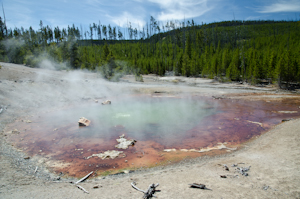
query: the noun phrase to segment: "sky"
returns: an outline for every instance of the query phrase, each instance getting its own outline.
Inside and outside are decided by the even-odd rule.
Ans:
[[[208,23],[224,21],[239,20],[300,20],[300,0],[50,0],[0,0],[2,8],[0,15],[4,19],[3,9],[5,13],[6,23],[8,28],[23,28],[28,29],[31,25],[34,30],[39,30],[40,19],[44,26],[48,25],[54,29],[54,27],[65,28],[74,24],[76,28],[82,26],[84,30],[88,30],[89,25],[94,23],[115,26],[126,27],[129,21],[134,28],[142,29],[152,16],[163,25],[169,20],[177,20],[181,21],[194,20],[196,24]]]

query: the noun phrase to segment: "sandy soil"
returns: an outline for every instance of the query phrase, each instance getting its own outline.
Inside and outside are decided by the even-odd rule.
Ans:
[[[81,72],[55,71],[43,69],[34,69],[19,65],[4,63],[0,63],[0,105],[2,109],[0,116],[0,148],[0,198],[142,198],[143,194],[133,189],[129,183],[135,181],[138,187],[145,190],[151,183],[159,183],[159,191],[155,195],[160,198],[300,198],[300,151],[299,145],[300,141],[299,134],[300,119],[288,121],[278,125],[268,132],[243,145],[243,148],[232,153],[216,157],[204,157],[192,160],[187,160],[178,164],[138,171],[131,173],[89,179],[79,184],[90,193],[85,193],[69,182],[76,180],[62,178],[49,172],[46,167],[35,158],[25,159],[26,155],[16,149],[5,141],[7,137],[8,125],[18,119],[25,119],[44,111],[57,109],[72,104],[104,99],[126,93],[189,93],[196,95],[214,96],[219,95],[257,100],[266,99],[299,98],[299,94],[280,91],[273,86],[265,87],[254,87],[242,84],[221,84],[205,79],[169,77],[144,76],[144,83],[137,83],[132,76],[125,76],[120,83],[110,83],[103,80],[95,73]],[[204,183],[209,190],[189,188],[190,183]],[[247,177],[237,172],[238,167],[248,167],[251,166]],[[224,170],[224,164],[228,165],[229,171]],[[220,175],[226,175],[228,178],[221,178]],[[99,188],[93,189],[97,184]],[[232,167],[236,163],[237,167]]]

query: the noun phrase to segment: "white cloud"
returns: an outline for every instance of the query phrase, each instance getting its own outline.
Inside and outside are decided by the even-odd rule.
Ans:
[[[113,22],[121,27],[126,28],[129,21],[130,21],[133,28],[143,27],[146,23],[143,19],[142,17],[137,17],[136,15],[134,16],[129,13],[125,11],[121,15],[117,17],[113,17],[109,16]]]
[[[298,0],[280,0],[273,4],[262,7],[258,12],[261,13],[270,13],[287,12],[300,12],[300,1]]]
[[[248,20],[258,20],[262,18],[262,16],[249,16],[248,17],[247,16],[245,20],[247,21]]]
[[[212,8],[208,7],[207,4],[207,0],[147,0],[150,2],[158,4],[162,10],[158,16],[158,20],[160,21],[173,20],[180,20],[186,18],[191,18],[198,17],[204,14],[212,9]]]

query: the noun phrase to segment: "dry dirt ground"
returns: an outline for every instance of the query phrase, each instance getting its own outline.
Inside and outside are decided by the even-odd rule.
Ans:
[[[34,69],[19,65],[4,63],[0,63],[0,105],[2,109],[0,116],[0,198],[142,198],[143,194],[133,189],[129,183],[135,181],[138,187],[145,190],[151,183],[159,183],[159,191],[155,195],[159,198],[300,198],[300,119],[293,120],[280,124],[261,136],[243,145],[241,149],[229,154],[216,157],[204,157],[179,163],[179,164],[138,171],[132,173],[96,178],[91,178],[79,184],[90,193],[85,193],[69,182],[76,179],[59,178],[48,171],[43,165],[33,158],[25,159],[26,155],[15,149],[5,141],[7,136],[7,125],[20,118],[25,119],[42,111],[59,108],[72,104],[117,96],[126,93],[151,93],[155,92],[174,93],[189,93],[208,96],[217,95],[233,95],[237,93],[268,93],[268,97],[276,96],[285,97],[291,97],[290,93],[279,91],[274,87],[253,87],[242,84],[219,84],[206,79],[184,78],[173,77],[161,78],[149,75],[144,77],[144,83],[138,83],[134,81],[132,76],[125,76],[120,83],[110,83],[103,80],[95,73],[67,71],[53,71],[45,69]],[[251,166],[247,176],[240,175],[232,165],[237,163],[239,168]],[[209,190],[189,188],[190,183],[204,183]],[[229,167],[229,172],[224,169],[224,163]],[[221,178],[220,175],[226,175],[228,178]],[[298,97],[294,92],[293,97]],[[97,184],[99,188],[94,189]]]

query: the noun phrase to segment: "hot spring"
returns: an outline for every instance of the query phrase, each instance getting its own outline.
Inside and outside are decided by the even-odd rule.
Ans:
[[[70,176],[81,176],[87,172],[94,171],[99,175],[109,172],[125,169],[129,170],[144,167],[149,167],[179,161],[183,159],[197,157],[205,154],[211,155],[231,152],[242,143],[258,136],[286,118],[299,116],[298,107],[293,104],[278,102],[251,101],[227,99],[215,100],[210,97],[157,95],[147,95],[125,96],[113,98],[111,105],[101,105],[101,103],[86,103],[40,114],[27,120],[16,121],[13,126],[18,129],[18,133],[9,136],[9,140],[16,148],[20,149],[29,155],[39,157],[55,172],[61,172]],[[138,141],[127,149],[119,149],[114,146],[118,144],[117,140],[123,133],[126,139],[133,139]],[[104,153],[113,150],[123,152],[113,159],[109,158],[104,159],[97,157],[87,158],[94,154]],[[79,117],[84,117],[90,120],[91,124],[86,127],[79,127],[78,122]]]

